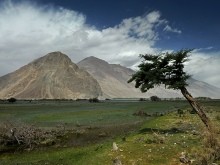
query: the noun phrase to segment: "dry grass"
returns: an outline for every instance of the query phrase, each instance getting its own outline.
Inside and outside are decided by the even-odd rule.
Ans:
[[[213,132],[211,133],[207,131],[203,131],[205,132],[201,135],[202,145],[202,149],[196,151],[196,155],[195,153],[194,158],[198,161],[195,161],[195,164],[202,165],[207,165],[218,162],[220,159],[220,142],[219,135],[218,131],[219,129],[215,127]]]
[[[95,165],[112,164],[114,160],[119,159],[123,165],[159,165],[163,164],[176,165],[181,164],[180,157],[183,156],[189,160],[192,165],[212,165],[212,163],[219,164],[219,138],[220,131],[216,129],[214,134],[210,135],[205,131],[204,126],[197,115],[188,113],[187,109],[184,109],[184,114],[180,117],[176,112],[170,113],[165,115],[145,122],[145,124],[140,128],[139,132],[134,132],[125,136],[120,136],[120,132],[123,130],[119,124],[106,130],[100,127],[84,127],[83,125],[79,125],[78,130],[78,142],[85,143],[90,139],[96,139],[98,143],[90,145],[87,144],[83,147],[73,147],[53,149],[40,152],[33,151],[28,153],[20,153],[15,155],[10,155],[6,154],[0,157],[4,160],[2,164],[8,165],[17,163],[24,165],[31,164],[73,164],[77,165],[88,164]],[[215,117],[220,114],[219,104],[213,103],[209,103],[210,107],[208,105],[207,108],[208,115],[212,120],[213,124],[218,128],[220,125],[220,121]],[[105,136],[110,137],[112,132],[116,132],[119,136],[118,138],[112,137],[106,141]],[[116,142],[119,148],[116,152],[112,150],[112,142]],[[73,143],[77,142],[77,137],[72,138],[69,134],[65,141],[72,139]],[[126,126],[124,130],[128,129],[129,125]],[[211,113],[209,113],[209,109],[212,109]]]
[[[50,146],[55,144],[57,139],[64,134],[63,129],[62,127],[56,129],[50,130],[41,129],[36,127],[32,125],[10,122],[4,122],[6,123],[1,123],[0,128],[0,144],[1,148],[0,152],[12,151],[17,150],[32,150],[36,147]]]

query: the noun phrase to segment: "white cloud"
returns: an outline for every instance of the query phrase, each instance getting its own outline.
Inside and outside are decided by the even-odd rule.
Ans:
[[[125,64],[129,67],[132,67],[139,59],[138,55],[141,53],[153,53],[156,49],[152,47],[158,39],[157,26],[165,26],[167,22],[161,19],[161,15],[160,12],[156,11],[137,17],[124,19],[119,25],[99,30],[86,24],[86,16],[80,13],[60,7],[61,8],[50,6],[41,6],[25,1],[17,3],[9,0],[1,4],[0,17],[0,67],[1,65],[0,75],[2,75],[15,70],[31,61],[52,51],[61,51],[69,55],[74,62],[77,62],[88,56],[95,56],[111,62]]]
[[[74,62],[77,62],[88,56],[95,56],[113,63],[119,63],[128,67],[135,68],[140,60],[138,55],[146,53],[154,53],[158,51],[154,44],[159,40],[158,27],[164,28],[164,31],[171,31],[177,33],[181,33],[181,31],[170,27],[167,21],[161,18],[160,12],[156,11],[146,14],[142,16],[124,19],[120,24],[113,27],[105,28],[100,30],[86,24],[86,16],[81,13],[66,9],[48,6],[41,6],[27,2],[13,3],[10,1],[6,1],[0,5],[0,75],[2,75],[15,70],[31,61],[52,51],[61,51],[69,55]],[[187,67],[188,71],[193,74],[196,78],[213,84],[219,86],[220,83],[218,75],[220,59],[212,54],[207,56],[199,52],[195,52],[191,63]]]
[[[186,71],[193,76],[193,78],[204,81],[213,85],[220,87],[220,77],[219,73],[220,67],[220,52],[205,52],[202,50],[207,50],[207,48],[203,48],[205,49],[200,49],[193,51],[189,62],[188,62],[186,67]],[[212,47],[208,47],[209,50]]]
[[[134,60],[133,65],[131,61],[129,66],[134,65],[137,60],[140,53],[146,53],[144,52],[152,53],[156,51],[153,47],[158,38],[158,35],[155,29],[156,26],[161,23],[160,14],[159,12],[154,11],[145,16],[125,19],[118,25],[114,27],[107,28],[97,32],[98,30],[88,31],[88,38],[87,38],[83,49],[81,49],[81,53],[85,54],[86,57],[89,53],[111,62],[114,63],[118,63],[125,64],[124,62],[129,58]]]
[[[17,68],[36,58],[37,58],[49,52],[59,50],[68,51],[72,47],[73,43],[73,32],[79,30],[82,28],[86,28],[85,21],[85,16],[79,13],[62,8],[56,9],[52,7],[47,6],[41,7],[27,2],[17,3],[13,3],[10,1],[6,1],[1,4],[0,17],[0,65],[4,66],[1,70],[0,74],[4,74]],[[15,65],[10,65],[13,63]]]
[[[175,28],[170,27],[172,26],[166,25],[163,30],[163,31],[176,33],[181,34],[182,32],[182,31]]]

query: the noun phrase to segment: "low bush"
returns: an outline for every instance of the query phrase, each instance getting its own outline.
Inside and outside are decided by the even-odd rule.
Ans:
[[[138,110],[140,111],[133,113],[134,116],[139,116],[146,117],[150,117],[151,115],[147,113],[142,110]]]
[[[98,98],[91,98],[90,97],[89,102],[93,103],[97,103],[100,102]]]
[[[33,150],[36,147],[43,146],[47,146],[54,145],[56,142],[57,138],[63,136],[63,130],[59,129],[53,130],[45,130],[37,128],[33,126],[21,124],[9,123],[4,123],[0,125],[0,145],[4,147],[5,148],[9,147],[11,148],[24,150],[23,149]]]
[[[17,101],[17,99],[12,97],[13,98],[9,98],[8,101],[9,103],[13,103]]]
[[[218,115],[214,118],[218,121],[220,121],[220,115]]]
[[[218,161],[220,160],[220,143],[218,138],[218,134],[214,133],[216,132],[210,133],[206,131],[205,131],[202,136],[203,148],[205,148],[204,150],[200,150],[196,152],[196,156],[195,157],[196,162],[195,163],[200,165],[204,165],[213,164],[213,165]]]
[[[161,99],[157,96],[151,96],[150,99],[152,101],[161,101]]]

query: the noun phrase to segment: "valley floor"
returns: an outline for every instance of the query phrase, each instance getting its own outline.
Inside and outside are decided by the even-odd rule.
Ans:
[[[44,148],[31,151],[15,151],[12,153],[1,153],[0,158],[0,165],[12,165],[16,164],[23,165],[35,165],[39,164],[56,165],[88,165],[86,164],[94,165],[113,164],[117,162],[120,162],[125,165],[174,165],[181,164],[181,156],[194,163],[191,164],[198,164],[202,161],[210,164],[213,155],[209,155],[213,152],[211,147],[208,135],[203,125],[196,114],[191,114],[191,108],[186,103],[163,102],[154,103],[150,102],[138,102],[140,103],[119,104],[111,106],[114,109],[109,109],[113,114],[117,112],[116,109],[123,109],[127,106],[127,111],[123,111],[121,115],[126,118],[123,113],[128,114],[128,118],[135,118],[135,120],[132,119],[128,120],[132,123],[141,119],[141,125],[137,125],[134,130],[127,134],[126,130],[129,127],[124,127],[124,131],[99,142],[89,143],[88,145],[80,146],[65,146]],[[212,120],[217,130],[216,137],[219,140],[220,112],[220,102],[205,102],[203,103],[208,115]],[[168,110],[166,114],[145,120],[141,117],[133,117],[132,113],[142,110],[146,112],[155,112],[162,107]],[[184,112],[184,114],[180,116],[177,111],[180,107]],[[99,104],[93,106],[97,111],[99,106],[105,106]],[[113,148],[112,143],[115,142],[118,148]],[[120,120],[115,120],[116,124]],[[85,119],[88,120],[88,115]]]

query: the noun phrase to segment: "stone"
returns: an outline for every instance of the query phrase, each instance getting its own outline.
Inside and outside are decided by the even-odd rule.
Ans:
[[[122,164],[119,158],[115,158],[113,161],[113,165],[122,165]]]
[[[117,146],[116,142],[113,142],[113,149],[111,150],[116,151],[118,150],[118,146]]]

